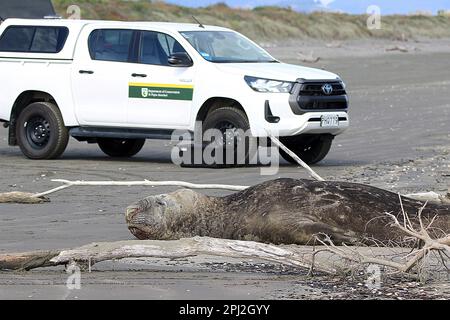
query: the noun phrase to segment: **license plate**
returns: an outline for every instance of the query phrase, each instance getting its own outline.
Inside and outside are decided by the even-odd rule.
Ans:
[[[321,117],[321,127],[325,128],[334,127],[339,127],[339,116],[337,115],[325,115]]]

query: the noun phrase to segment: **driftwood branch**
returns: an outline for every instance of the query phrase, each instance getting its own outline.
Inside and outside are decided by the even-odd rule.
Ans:
[[[428,231],[432,229],[436,220],[432,219],[426,226],[423,220],[422,215],[427,203],[419,210],[418,216],[419,224],[418,228],[414,227],[408,214],[402,207],[402,213],[403,221],[400,221],[398,217],[390,213],[384,214],[392,220],[391,225],[395,228],[401,231],[407,236],[411,237],[417,240],[421,243],[421,247],[412,251],[403,258],[404,263],[396,262],[386,259],[369,257],[348,246],[344,246],[343,248],[337,247],[329,236],[324,234],[316,236],[315,240],[324,246],[319,252],[327,251],[347,260],[356,263],[357,265],[372,264],[388,267],[394,269],[398,273],[407,273],[411,272],[413,268],[417,267],[421,261],[427,257],[431,252],[436,251],[440,255],[442,264],[446,267],[446,258],[449,259],[450,249],[450,234],[445,234],[439,238],[433,238]]]
[[[72,181],[60,179],[54,179],[53,182],[63,183],[63,185],[45,192],[40,193],[33,195],[36,197],[44,197],[53,193],[61,191],[74,186],[125,186],[129,187],[134,186],[140,186],[163,187],[172,186],[195,190],[205,190],[212,189],[217,190],[240,191],[246,190],[249,186],[214,184],[197,184],[181,181],[151,181],[147,180],[141,181],[121,181],[123,182],[115,181]],[[319,181],[326,181],[321,177],[315,171],[302,160],[293,152],[289,149],[277,138],[269,133],[269,136],[275,145],[286,152],[316,180]]]
[[[48,196],[47,195],[72,187],[77,186],[121,186],[125,187],[138,186],[163,187],[172,186],[184,188],[189,189],[198,189],[203,190],[214,189],[219,190],[240,191],[245,190],[248,186],[225,185],[219,184],[196,184],[187,182],[179,181],[151,181],[147,180],[141,181],[73,181],[57,179],[51,181],[60,183],[64,184],[60,187],[41,193],[33,195],[36,197]]]
[[[95,186],[113,186],[120,187],[143,186],[156,187],[171,186],[184,188],[188,189],[207,190],[211,189],[216,190],[239,191],[245,190],[248,186],[213,184],[197,184],[181,181],[151,181],[147,180],[141,181],[72,181],[60,179],[56,179],[51,181],[53,182],[62,183],[62,185],[47,191],[39,193],[30,193],[18,192],[0,193],[0,204],[12,203],[23,204],[39,204],[51,201],[47,197],[47,196],[67,189],[72,187]]]
[[[203,237],[195,237],[173,241],[129,241],[106,243],[95,243],[75,249],[55,251],[41,251],[25,253],[0,255],[0,270],[29,270],[38,268],[65,265],[75,262],[82,266],[92,266],[100,262],[132,258],[179,259],[203,255],[221,257],[253,259],[257,259],[307,270],[310,268],[311,262],[306,255],[302,255],[287,247],[281,247],[254,242],[218,239]],[[316,264],[316,269],[324,273],[335,274],[336,270],[332,268]]]

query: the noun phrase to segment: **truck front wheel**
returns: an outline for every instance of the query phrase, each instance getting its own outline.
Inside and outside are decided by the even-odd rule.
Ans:
[[[280,140],[283,144],[301,158],[305,163],[310,164],[315,164],[321,161],[326,157],[330,150],[333,142],[334,136],[330,135],[304,135],[306,136],[281,137]],[[280,148],[280,153],[283,158],[290,163],[297,164],[297,162],[290,156],[282,150]]]
[[[117,139],[103,138],[98,140],[98,144],[101,150],[107,155],[111,157],[118,158],[128,158],[134,156],[141,151],[145,143],[146,139]]]
[[[225,105],[209,113],[206,118],[203,124],[203,133],[206,133],[210,129],[214,129],[220,131],[223,136],[222,146],[225,153],[232,150],[226,151],[227,148],[233,149],[234,159],[223,159],[215,159],[218,161],[223,163],[223,165],[228,166],[244,165],[249,163],[256,151],[255,152],[256,143],[253,137],[249,136],[250,125],[246,115],[242,110],[233,106],[227,106]],[[221,165],[216,163],[216,167],[221,167]],[[211,141],[205,141],[206,145]]]
[[[38,160],[55,159],[61,156],[67,147],[69,136],[68,130],[65,126],[60,111],[56,105],[46,102],[37,102],[29,105],[21,112],[17,120],[16,127],[16,134],[19,146],[24,155],[28,158]]]

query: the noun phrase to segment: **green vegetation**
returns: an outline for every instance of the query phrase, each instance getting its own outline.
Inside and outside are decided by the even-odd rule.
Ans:
[[[252,10],[235,9],[222,4],[197,9],[167,4],[161,1],[136,0],[52,0],[57,11],[62,17],[67,17],[67,8],[73,4],[80,5],[82,18],[86,19],[119,20],[159,21],[178,22],[193,22],[192,16],[196,16],[203,23],[229,27],[260,41],[265,41],[312,38],[317,39],[334,39],[339,40],[365,38],[385,38],[394,39],[428,37],[433,38],[450,37],[450,17],[445,15],[437,16],[418,15],[414,16],[391,16],[383,17],[381,30],[369,30],[366,26],[367,16],[332,13],[322,13],[302,14],[286,8],[270,7],[259,7]]]

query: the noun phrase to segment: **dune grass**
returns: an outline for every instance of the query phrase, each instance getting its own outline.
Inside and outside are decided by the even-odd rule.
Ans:
[[[320,13],[302,14],[286,8],[270,7],[259,7],[251,10],[231,8],[222,4],[197,9],[167,4],[161,1],[135,0],[52,0],[59,15],[67,17],[67,9],[69,5],[76,4],[80,6],[82,18],[88,19],[158,21],[179,22],[193,22],[192,16],[196,16],[202,23],[222,26],[231,28],[259,41],[269,41],[293,39],[332,39],[339,40],[369,38],[401,39],[406,38],[435,38],[450,37],[450,16],[386,16],[382,18],[382,30],[369,30],[366,25],[367,15],[354,15],[334,13]]]

